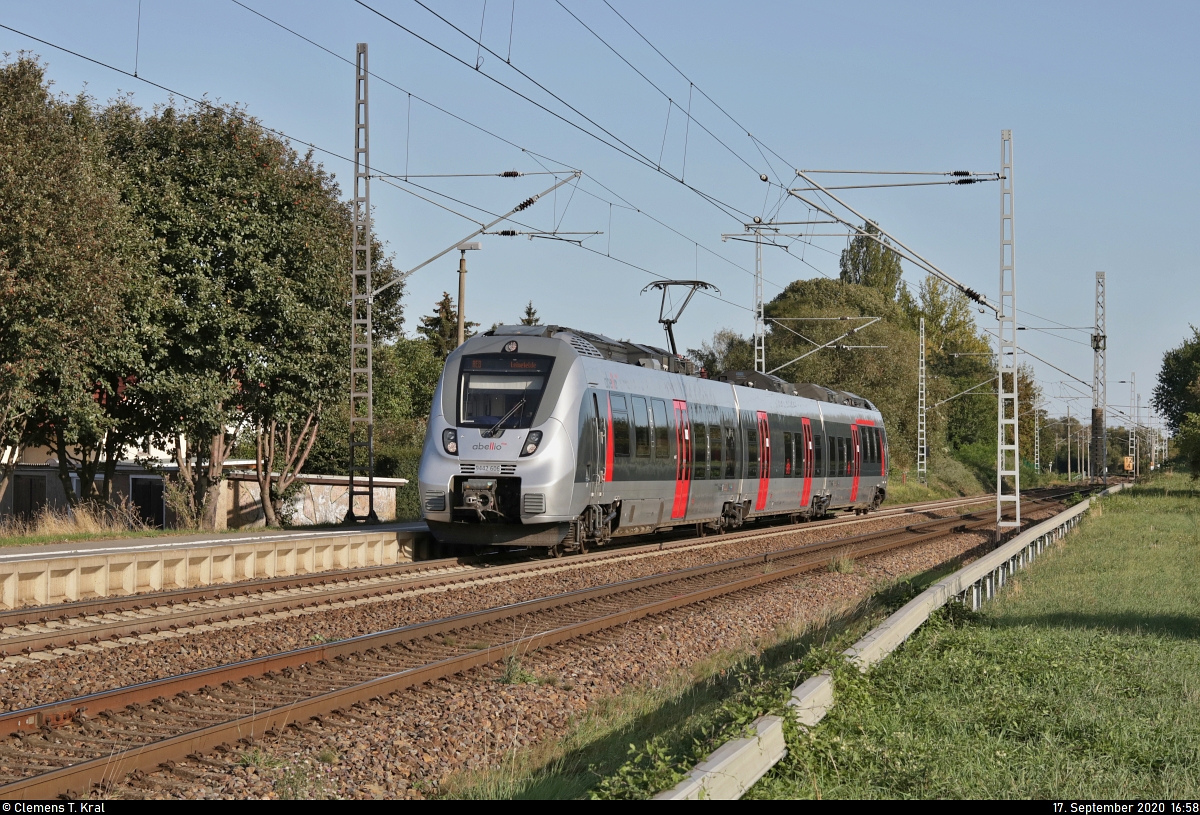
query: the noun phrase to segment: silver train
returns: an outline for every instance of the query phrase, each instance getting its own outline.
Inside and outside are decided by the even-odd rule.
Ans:
[[[560,326],[502,326],[471,339],[449,356],[436,391],[419,469],[419,486],[425,520],[438,542],[488,548],[499,546],[545,547],[552,556],[603,544],[621,536],[649,534],[687,525],[701,533],[738,527],[753,519],[788,516],[797,521],[840,509],[864,513],[881,505],[887,490],[887,441],[881,413],[864,398],[814,385],[794,385],[756,372],[734,372],[709,378],[697,374],[691,362],[662,350]]]

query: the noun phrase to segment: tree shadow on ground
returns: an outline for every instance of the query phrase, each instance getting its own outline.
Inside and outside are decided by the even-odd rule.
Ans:
[[[1181,614],[1145,614],[1133,611],[1095,614],[1076,612],[1062,612],[1050,614],[1006,615],[992,620],[991,625],[996,628],[1026,627],[1100,630],[1114,633],[1157,635],[1180,639],[1200,639],[1200,616]]]

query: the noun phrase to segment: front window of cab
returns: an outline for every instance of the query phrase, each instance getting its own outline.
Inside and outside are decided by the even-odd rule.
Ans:
[[[476,355],[463,357],[460,370],[458,409],[458,425],[462,427],[476,427],[485,431],[505,429],[526,429],[530,427],[539,406],[554,361],[552,357],[525,355],[518,356],[498,355]]]

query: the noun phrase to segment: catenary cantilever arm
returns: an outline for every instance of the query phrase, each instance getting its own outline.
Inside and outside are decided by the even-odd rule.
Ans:
[[[382,286],[371,293],[373,298],[392,286],[402,282],[417,271],[457,248],[463,243],[483,233],[487,230],[515,214],[528,208],[541,198],[582,175],[581,171],[576,171],[544,191],[527,199],[513,209],[446,248],[408,271],[398,274]]]

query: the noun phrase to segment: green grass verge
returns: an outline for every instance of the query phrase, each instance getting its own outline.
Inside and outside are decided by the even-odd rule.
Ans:
[[[91,541],[99,540],[161,537],[165,536],[195,534],[187,530],[166,529],[168,530],[132,530],[124,532],[114,532],[92,533],[88,532],[57,534],[33,535],[24,535],[0,537],[0,547],[28,546]]]
[[[750,792],[752,798],[1200,798],[1200,580],[1200,491],[1183,476],[1164,477],[1106,499],[1064,547],[1037,561],[978,615],[949,607],[923,627],[907,644],[865,676],[844,668],[835,677],[836,706],[811,733],[789,732],[789,755]]]

